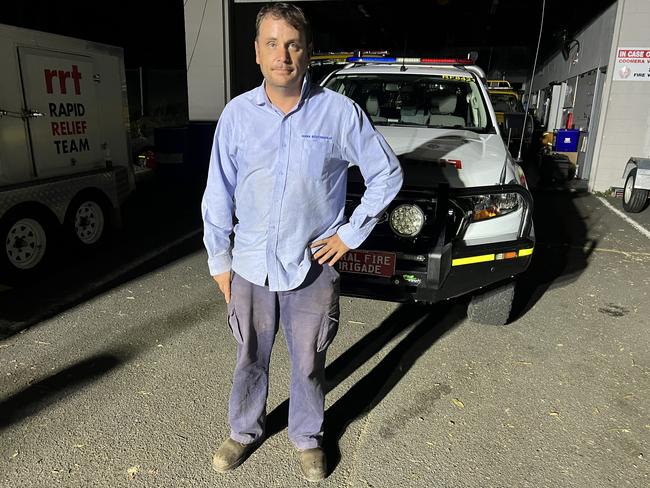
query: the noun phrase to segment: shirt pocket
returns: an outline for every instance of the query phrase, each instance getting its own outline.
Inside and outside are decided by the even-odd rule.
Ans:
[[[311,179],[322,180],[324,176],[325,169],[331,157],[333,144],[332,140],[324,139],[304,139],[302,150],[302,166],[304,176]]]

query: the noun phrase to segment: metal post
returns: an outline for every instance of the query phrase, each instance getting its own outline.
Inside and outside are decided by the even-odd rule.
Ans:
[[[140,94],[140,98],[141,116],[142,118],[144,115],[144,105],[143,84],[143,71],[141,65],[138,69],[139,75]]]

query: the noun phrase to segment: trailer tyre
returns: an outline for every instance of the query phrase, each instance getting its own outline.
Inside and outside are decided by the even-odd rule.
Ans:
[[[66,226],[68,234],[72,239],[75,245],[85,248],[91,248],[99,246],[106,238],[110,226],[105,202],[99,196],[90,194],[91,195],[81,195],[73,200],[69,208],[66,219]]]
[[[625,211],[632,213],[639,213],[644,207],[648,197],[648,190],[635,188],[635,184],[637,169],[635,168],[630,171],[625,183],[623,197],[623,207]]]
[[[511,313],[515,289],[515,281],[513,280],[499,286],[483,291],[479,294],[473,296],[468,306],[467,315],[472,322],[489,325],[503,325],[507,324]]]
[[[49,220],[42,213],[19,213],[9,217],[0,223],[0,236],[2,244],[2,253],[0,257],[0,266],[5,272],[3,278],[9,281],[15,281],[32,276],[41,270],[49,257],[55,240]]]

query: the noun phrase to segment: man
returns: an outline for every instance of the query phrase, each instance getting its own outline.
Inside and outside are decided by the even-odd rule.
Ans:
[[[257,15],[255,45],[256,59],[264,78],[262,85],[232,100],[224,109],[215,132],[208,179],[202,205],[209,270],[228,303],[228,323],[237,342],[237,357],[229,406],[230,436],[213,456],[213,467],[221,472],[236,468],[263,441],[270,355],[277,329],[281,322],[292,365],[288,428],[290,441],[298,448],[302,472],[309,481],[318,481],[327,475],[326,459],[321,447],[323,434],[325,354],[338,328],[339,275],[333,266],[349,249],[359,246],[371,232],[379,216],[398,192],[402,182],[401,168],[393,152],[356,104],[346,97],[310,84],[307,70],[312,44],[309,24],[300,8],[283,2],[264,6]],[[359,165],[367,186],[364,198],[347,223],[344,214],[348,162]],[[230,239],[233,227],[233,213],[236,218],[233,244]]]

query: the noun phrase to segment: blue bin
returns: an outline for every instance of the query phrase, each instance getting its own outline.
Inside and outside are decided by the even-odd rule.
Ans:
[[[557,131],[556,138],[555,151],[560,152],[577,152],[578,148],[578,144],[580,136],[580,130],[576,129],[561,129]]]

